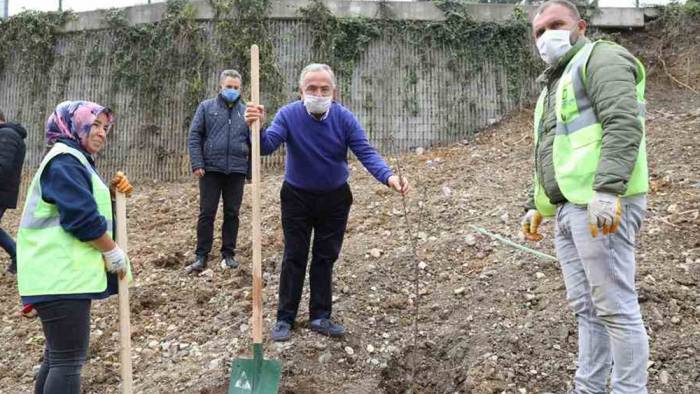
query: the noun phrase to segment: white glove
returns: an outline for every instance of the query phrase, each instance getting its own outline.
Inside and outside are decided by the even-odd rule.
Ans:
[[[106,267],[109,272],[114,273],[126,273],[129,262],[128,256],[124,252],[119,246],[115,246],[115,248],[110,251],[103,253],[104,258],[106,263]]]
[[[604,234],[609,234],[615,232],[619,226],[622,212],[620,200],[618,196],[613,194],[602,192],[594,192],[593,198],[588,205],[588,212],[589,228],[593,237],[596,237],[600,228]]]

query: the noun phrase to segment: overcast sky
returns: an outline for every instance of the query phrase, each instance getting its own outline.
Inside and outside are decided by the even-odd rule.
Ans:
[[[124,7],[139,4],[146,4],[149,0],[63,0],[63,9],[71,9],[78,12],[82,11],[105,8]],[[9,14],[12,15],[27,9],[40,10],[54,10],[58,9],[59,0],[4,0],[9,2]],[[635,4],[635,0],[599,0],[599,6],[604,7],[633,7]],[[665,4],[670,2],[670,0],[640,0],[640,4]],[[161,2],[166,0],[150,0],[153,2]]]
[[[96,9],[123,7],[140,4],[146,4],[148,0],[63,0],[63,9],[71,9],[77,12]],[[9,14],[12,15],[27,9],[48,11],[49,10],[58,10],[59,0],[5,0],[9,2]],[[165,0],[152,0],[152,2],[160,2]]]

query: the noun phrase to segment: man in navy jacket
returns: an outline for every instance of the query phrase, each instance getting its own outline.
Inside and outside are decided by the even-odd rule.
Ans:
[[[28,134],[21,124],[6,122],[4,114],[0,111],[0,221],[6,210],[16,208],[21,177],[21,173],[25,155],[26,148],[24,140]],[[11,262],[7,269],[7,273],[16,274],[16,245],[14,241],[4,230],[0,228],[0,245],[10,256]]]
[[[347,156],[349,148],[370,173],[380,182],[404,195],[408,190],[408,183],[396,176],[369,142],[363,129],[352,112],[334,101],[336,86],[332,69],[324,64],[309,64],[301,73],[299,84],[302,99],[288,104],[279,110],[272,123],[261,136],[261,154],[271,154],[282,144],[286,144],[285,178],[281,192],[282,223],[285,242],[284,256],[281,271],[277,320],[271,334],[273,341],[284,341],[290,338],[302,293],[309,251],[313,232],[313,242],[310,272],[310,329],[328,336],[341,336],[346,332],[343,326],[331,320],[332,302],[332,268],[340,253],[353,197],[347,182],[349,175]],[[250,126],[256,120],[264,121],[264,106],[248,104],[245,118]]]
[[[216,97],[200,103],[192,121],[189,142],[189,151],[192,171],[199,178],[200,198],[200,209],[197,226],[197,244],[195,252],[196,260],[187,267],[188,271],[200,272],[206,269],[208,257],[212,247],[214,222],[220,198],[223,198],[224,219],[222,228],[221,263],[222,268],[235,268],[240,264],[234,259],[239,222],[238,216],[242,199],[245,180],[250,168],[250,130],[244,119],[245,106],[240,96],[242,81],[241,75],[236,70],[224,70],[220,76],[220,92]]]

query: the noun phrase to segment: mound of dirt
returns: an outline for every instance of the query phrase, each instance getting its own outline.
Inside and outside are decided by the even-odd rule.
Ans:
[[[671,10],[664,17],[663,13],[658,19],[646,23],[644,32],[630,31],[613,35],[613,40],[622,44],[642,60],[647,68],[647,73],[650,78],[664,84],[700,93],[700,67],[697,66],[700,61],[700,41],[696,38],[700,36],[700,16]]]

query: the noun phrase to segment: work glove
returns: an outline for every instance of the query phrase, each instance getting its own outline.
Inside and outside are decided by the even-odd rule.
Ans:
[[[131,193],[133,191],[133,187],[126,176],[123,172],[119,171],[112,179],[110,183],[110,188],[115,191],[123,193],[127,195],[127,198]]]
[[[523,217],[521,221],[522,229],[525,239],[533,241],[539,241],[543,239],[542,235],[538,233],[538,229],[543,219],[542,215],[535,209],[529,209]]]
[[[589,229],[593,237],[596,238],[600,229],[604,235],[614,233],[618,228],[620,223],[622,211],[621,205],[619,197],[613,194],[602,192],[594,192],[593,198],[587,208],[589,224]]]
[[[112,272],[110,273],[126,274],[128,269],[129,261],[128,257],[124,251],[116,245],[115,248],[107,252],[103,252],[103,256],[104,258],[107,271]]]

